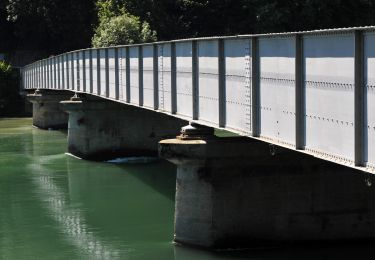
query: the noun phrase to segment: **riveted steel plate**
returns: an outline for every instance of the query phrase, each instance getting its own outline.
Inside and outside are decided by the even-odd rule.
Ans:
[[[119,62],[118,60],[119,66],[119,99],[122,101],[126,101],[126,48],[124,47],[118,49],[118,56]]]
[[[218,54],[218,40],[212,41],[202,41],[198,42],[199,85],[199,89],[198,93],[199,97],[199,119],[218,125],[219,117],[219,95]]]
[[[304,36],[304,57],[305,77],[306,99],[306,149],[317,152],[322,152],[345,159],[352,160],[354,157],[354,33],[344,33],[342,34],[316,35]]]
[[[225,102],[226,127],[240,130],[247,133],[251,133],[251,43],[249,39],[237,39],[233,40],[224,40],[225,77]]]
[[[105,49],[101,49],[99,50],[100,64],[100,91],[99,95],[106,97],[106,66]]]
[[[159,90],[158,88],[159,96],[159,109],[163,111],[171,112],[171,44],[162,44],[158,46],[158,65],[159,69],[158,73],[159,77]]]
[[[153,46],[149,45],[150,46],[145,46],[142,48],[143,68],[143,88],[144,106],[151,108],[155,107],[154,106],[154,81],[153,76],[154,78],[153,69]]]
[[[114,48],[110,48],[109,50],[108,48],[108,52],[109,78],[109,97],[113,99],[116,99],[116,90],[115,77],[116,79],[115,72],[115,50]]]
[[[139,69],[138,71],[139,65],[139,61],[138,59],[139,55],[138,51],[138,47],[131,47],[129,48],[130,68],[130,103],[135,104],[139,104]]]
[[[260,93],[260,113],[261,117],[260,130],[260,135],[287,144],[293,145],[295,142],[295,41],[294,37],[273,37],[271,38],[260,38],[259,41]]]
[[[367,148],[368,153],[367,154],[369,164],[374,167],[375,165],[375,32],[364,34],[364,52],[365,60],[364,58],[365,81],[365,85],[367,96],[366,104],[367,114],[367,123],[365,127],[367,126],[367,135],[365,136]]]
[[[180,42],[176,44],[176,84],[177,106],[177,111],[176,113],[180,115],[192,117],[192,110],[193,106],[192,101],[193,98],[192,93],[192,42]]]

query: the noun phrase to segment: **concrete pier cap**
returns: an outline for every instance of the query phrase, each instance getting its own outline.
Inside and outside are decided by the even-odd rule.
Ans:
[[[60,101],[65,100],[69,98],[71,94],[65,91],[57,91],[43,90],[37,89],[33,94],[27,94],[27,100],[33,104],[33,125],[39,128],[44,129],[50,129],[54,130],[61,129],[67,129],[68,123],[68,114],[61,110],[59,104]]]
[[[344,240],[375,239],[375,189],[367,184],[369,178],[374,181],[373,176],[289,150],[245,137],[220,138],[207,134],[209,130],[193,123],[183,129],[177,138],[164,140],[159,143],[159,155],[177,165],[175,212],[175,230],[174,241],[179,244],[213,249],[250,248],[300,243]],[[198,132],[203,129],[206,134],[201,137]]]
[[[134,156],[157,156],[158,142],[161,140],[175,135],[182,126],[186,124],[186,121],[169,116],[146,109],[120,103],[93,96],[78,93],[69,100],[60,102],[63,110],[69,113],[68,142],[68,152],[76,156],[84,159],[102,161],[121,157]]]

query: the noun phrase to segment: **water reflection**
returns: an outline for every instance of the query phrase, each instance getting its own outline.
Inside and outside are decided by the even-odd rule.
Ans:
[[[118,259],[120,253],[109,245],[105,245],[101,239],[96,236],[94,232],[89,231],[82,214],[80,210],[75,208],[69,207],[69,201],[59,187],[54,184],[53,180],[49,175],[48,169],[37,163],[29,165],[30,172],[36,173],[32,177],[33,182],[37,188],[38,193],[43,201],[45,206],[50,213],[49,215],[59,224],[63,233],[67,235],[68,240],[77,247],[79,252],[86,254],[91,259]]]

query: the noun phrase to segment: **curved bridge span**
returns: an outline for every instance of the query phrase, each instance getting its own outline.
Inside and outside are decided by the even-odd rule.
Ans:
[[[22,70],[22,88],[26,90],[44,89],[91,94],[122,103],[164,113],[201,124],[223,129],[316,156],[320,158],[369,172],[375,172],[375,27],[352,28],[290,33],[189,39],[105,48],[79,50],[51,57],[26,66]]]

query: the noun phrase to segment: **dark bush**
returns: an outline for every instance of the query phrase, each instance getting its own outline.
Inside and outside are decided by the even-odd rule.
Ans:
[[[19,93],[19,72],[17,69],[13,68],[8,64],[0,60],[0,117],[9,116],[13,116],[22,115],[24,108],[24,103]]]

